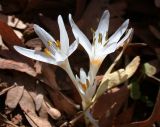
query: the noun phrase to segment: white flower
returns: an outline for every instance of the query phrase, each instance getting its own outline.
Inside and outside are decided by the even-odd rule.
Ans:
[[[24,47],[14,46],[14,47],[16,51],[25,56],[33,59],[47,63],[61,66],[62,63],[75,51],[78,46],[78,41],[76,40],[70,47],[69,44],[69,40],[67,32],[65,28],[63,20],[61,16],[58,16],[58,23],[60,31],[60,42],[58,39],[57,41],[48,33],[42,28],[40,26],[36,25],[33,26],[35,31],[44,44],[46,48],[45,47],[44,51],[37,51],[29,49],[23,48]]]
[[[93,82],[94,78],[95,77],[98,70],[105,57],[109,54],[114,52],[118,47],[123,45],[124,43],[130,36],[133,31],[133,28],[129,29],[125,35],[123,34],[126,32],[129,22],[129,20],[126,20],[118,29],[109,39],[108,37],[109,19],[110,16],[109,11],[105,10],[100,20],[100,22],[96,31],[94,32],[93,37],[93,41],[92,45],[86,36],[85,36],[74,22],[71,15],[69,15],[69,19],[72,29],[74,36],[79,39],[79,42],[84,48],[88,54],[90,59],[90,69],[89,73],[90,73],[91,82]]]
[[[96,83],[92,84],[90,84],[90,78],[88,77],[82,67],[80,70],[80,76],[79,78],[76,74],[76,78],[78,85],[79,90],[83,98],[82,97],[82,101],[85,101],[83,102],[81,103],[86,103],[91,102],[92,99],[96,91]]]

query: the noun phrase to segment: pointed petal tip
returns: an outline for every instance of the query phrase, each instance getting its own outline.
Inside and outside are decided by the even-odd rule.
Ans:
[[[110,15],[109,11],[110,10],[105,10],[103,13],[108,15],[109,13]]]
[[[33,24],[33,25],[34,30],[38,30],[36,29],[40,28],[40,26],[36,24]]]
[[[124,23],[125,24],[129,25],[129,19],[126,19]]]
[[[15,45],[13,46],[16,51],[18,52],[21,47],[22,49],[22,47]]]
[[[69,22],[72,28],[73,24],[74,26],[74,20],[73,22],[72,16],[73,15],[69,14]]]
[[[73,17],[72,16],[69,12],[69,19]]]
[[[63,20],[61,15],[58,15],[58,19],[57,17],[58,21],[58,22]]]

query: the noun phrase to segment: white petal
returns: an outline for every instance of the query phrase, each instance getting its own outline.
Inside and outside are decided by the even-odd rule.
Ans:
[[[76,74],[76,79],[78,84],[77,85],[79,90],[82,96],[83,95],[84,97],[85,93],[82,88],[81,86],[82,85],[78,83],[81,82],[81,81],[77,75]]]
[[[86,83],[86,81],[87,77],[85,72],[83,68],[80,68],[80,79],[82,83]]]
[[[56,62],[61,62],[65,61],[68,57],[67,55],[57,51],[54,56]]]
[[[33,27],[36,33],[42,41],[47,48],[48,46],[48,41],[55,42],[55,39],[47,32],[42,28],[39,26],[35,24],[34,23]]]
[[[100,20],[98,27],[96,31],[96,34],[102,33],[100,34],[105,35],[106,33],[107,31],[108,33],[109,23],[109,19],[110,15],[108,10],[105,10]]]
[[[70,45],[69,50],[68,57],[77,49],[79,42],[78,44],[78,40],[76,40]]]
[[[94,83],[94,84],[89,86],[89,87],[86,91],[86,95],[90,101],[92,99],[95,93],[97,86],[95,82]]]
[[[58,17],[58,23],[60,31],[60,37],[61,47],[62,49],[61,50],[66,53],[69,47],[69,40],[67,32],[62,18],[60,14]]]
[[[107,44],[101,51],[97,52],[96,57],[101,58],[102,61],[108,54],[109,54],[114,52],[117,48],[117,43],[110,43],[112,44]]]
[[[123,45],[126,41],[126,40],[132,36],[134,30],[131,28],[130,28],[125,36],[118,42],[117,47],[118,49],[119,46],[123,46]]]
[[[48,56],[44,53],[42,52],[29,49],[23,48],[24,47],[14,46],[14,49],[21,54],[25,56],[33,59],[36,60],[47,63],[57,65],[57,64],[53,58]]]
[[[128,26],[129,22],[129,20],[126,20],[118,29],[109,39],[109,43],[108,41],[109,45],[111,43],[117,43],[122,36],[126,30]]]
[[[72,28],[73,33],[76,39],[77,37],[79,39],[79,43],[81,44],[88,54],[90,57],[91,53],[91,44],[87,37],[85,36],[74,22],[72,18],[71,14],[69,14],[69,21]]]

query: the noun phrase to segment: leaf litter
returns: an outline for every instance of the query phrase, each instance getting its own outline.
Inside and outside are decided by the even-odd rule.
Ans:
[[[141,2],[124,0],[118,1],[117,0],[108,2],[104,0],[97,1],[95,0],[85,0],[81,1],[77,0],[73,1],[66,0],[58,1],[42,1],[15,0],[14,2],[8,0],[0,2],[0,87],[0,126],[12,126],[16,127],[25,126],[39,127],[64,126],[85,126],[80,103],[81,101],[79,96],[74,88],[72,83],[65,74],[61,73],[61,69],[54,66],[32,60],[16,53],[12,46],[17,45],[33,49],[40,50],[44,48],[41,41],[38,39],[32,28],[32,24],[35,23],[42,25],[48,31],[53,35],[58,38],[58,29],[56,19],[58,14],[63,14],[66,21],[68,13],[72,13],[77,24],[88,37],[92,40],[91,28],[96,29],[97,24],[101,14],[107,8],[111,14],[110,28],[109,35],[113,33],[124,20],[124,19],[129,18],[132,26],[135,30],[132,41],[125,50],[123,54],[110,73],[104,74],[114,60],[112,59],[118,51],[107,58],[101,68],[96,79],[99,84],[103,86],[100,90],[100,96],[96,97],[97,101],[92,106],[92,114],[98,121],[100,127],[151,127],[149,126],[159,127],[160,114],[159,107],[160,103],[159,88],[160,81],[159,68],[159,33],[160,29],[159,22],[159,0],[151,1],[142,0]],[[75,52],[71,57],[71,63],[74,73],[78,74],[79,66],[83,66],[87,71],[86,63],[87,55],[81,55],[81,57],[77,57]],[[65,22],[69,33],[70,40],[74,40],[69,24]],[[149,107],[147,104],[148,100],[154,104]],[[81,47],[79,47],[77,53],[79,52],[84,53]],[[149,99],[144,101],[144,97]],[[139,110],[142,106],[144,110]],[[150,8],[149,10],[144,8]],[[133,84],[135,89],[133,90]]]

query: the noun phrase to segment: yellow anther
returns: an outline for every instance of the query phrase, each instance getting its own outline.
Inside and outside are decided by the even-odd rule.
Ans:
[[[102,34],[100,32],[98,35],[98,42],[101,43],[102,43]]]
[[[81,83],[82,88],[85,92],[86,91],[88,87],[87,86],[86,84]]]
[[[93,40],[94,45],[96,40],[95,36],[94,35]]]
[[[48,41],[48,45],[51,46],[53,43],[50,41]]]
[[[46,48],[44,50],[45,54],[48,54],[46,55],[51,56],[52,53]]]
[[[108,41],[108,33],[106,33],[105,40],[106,41]]]
[[[57,48],[61,49],[59,48],[61,48],[61,44],[59,40],[58,39],[55,43]]]
[[[106,46],[109,41],[108,37],[108,33],[106,33],[105,40],[105,44],[102,46]]]

